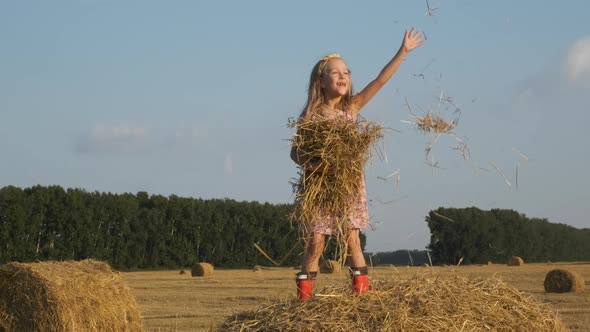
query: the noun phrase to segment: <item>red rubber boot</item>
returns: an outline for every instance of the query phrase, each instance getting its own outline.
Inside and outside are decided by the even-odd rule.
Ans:
[[[369,285],[370,287],[368,275],[359,275],[353,277],[353,288],[355,292],[355,293],[360,294],[365,292],[369,290]]]
[[[315,277],[317,276],[317,272],[311,272],[307,273],[303,272],[296,273],[297,298],[301,300],[307,300],[313,297],[313,289],[315,282]]]
[[[361,268],[351,268],[352,284],[353,289],[356,294],[360,294],[366,292],[370,289],[370,283],[368,275],[368,270],[366,266]]]

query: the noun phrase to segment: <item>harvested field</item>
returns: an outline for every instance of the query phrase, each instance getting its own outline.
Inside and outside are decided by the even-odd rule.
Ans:
[[[270,299],[288,296],[295,296],[294,277],[297,270],[289,268],[271,268],[253,274],[251,269],[237,270],[217,270],[212,278],[192,278],[188,275],[179,275],[178,270],[150,272],[128,272],[123,274],[124,279],[131,288],[139,305],[144,318],[144,325],[147,331],[209,331],[231,315],[242,311],[255,309]],[[445,277],[456,275],[469,278],[489,278],[495,275],[514,287],[555,308],[560,314],[563,321],[572,331],[585,331],[590,324],[590,293],[587,289],[582,292],[560,294],[546,293],[543,282],[548,271],[559,268],[579,273],[586,280],[590,280],[590,263],[567,263],[538,264],[530,263],[516,269],[503,264],[450,267],[376,267],[370,270],[371,278],[375,280],[390,278],[394,276],[407,277],[432,269],[432,273]],[[321,274],[317,282],[317,289],[332,285],[337,285],[348,282],[348,275],[344,272],[334,274]]]

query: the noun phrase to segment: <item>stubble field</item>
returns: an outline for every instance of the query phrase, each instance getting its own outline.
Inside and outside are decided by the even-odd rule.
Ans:
[[[145,272],[126,272],[122,275],[136,298],[143,316],[146,331],[209,331],[231,315],[242,311],[256,308],[272,299],[295,296],[294,276],[297,270],[290,268],[271,268],[256,272],[249,270],[215,270],[212,276],[204,277],[191,277],[188,267],[185,274],[179,274],[180,270]],[[487,278],[495,275],[514,287],[555,308],[572,331],[590,331],[590,263],[552,263],[550,264],[526,264],[522,266],[509,266],[500,264],[463,266],[435,267],[375,267],[370,270],[370,277],[375,280],[397,277],[403,278],[418,273],[426,272],[441,276],[449,276],[455,274],[470,278],[480,277]],[[548,271],[559,268],[579,273],[586,280],[586,289],[582,292],[558,294],[544,292],[543,282]],[[340,283],[349,283],[349,276],[344,272],[340,274],[323,274],[318,277],[316,289]]]

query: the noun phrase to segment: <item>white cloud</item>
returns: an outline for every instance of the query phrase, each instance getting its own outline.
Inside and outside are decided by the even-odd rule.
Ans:
[[[568,51],[567,55],[566,64],[566,71],[567,75],[570,80],[575,80],[580,79],[586,77],[590,77],[590,37],[586,37],[577,41],[572,45]]]
[[[555,106],[574,105],[569,107],[573,108],[584,101],[580,98],[582,92],[590,86],[590,36],[576,41],[565,51],[565,55],[559,60],[561,64],[560,66],[547,65],[544,69],[525,78],[520,82],[513,100],[513,105],[516,110],[524,114],[526,118],[522,119],[527,122],[531,119],[530,115],[539,116],[539,110],[545,110],[550,111]]]
[[[119,126],[97,125],[91,130],[83,135],[82,139],[76,142],[75,151],[82,154],[97,153],[117,154],[124,153],[140,153],[157,150],[162,151],[173,151],[185,153],[190,153],[194,152],[196,148],[207,146],[210,134],[208,128],[200,126],[183,126],[178,128],[162,129],[157,130],[139,126]]]
[[[147,128],[123,126],[110,126],[98,125],[80,141],[78,142],[76,150],[82,153],[125,153],[140,152],[144,151],[150,147],[150,132]]]

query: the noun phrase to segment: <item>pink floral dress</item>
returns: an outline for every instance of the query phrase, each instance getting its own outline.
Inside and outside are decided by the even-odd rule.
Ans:
[[[316,216],[312,222],[313,232],[325,235],[336,235],[339,231],[338,226],[338,222],[344,217],[348,219],[348,225],[350,229],[359,229],[367,227],[369,223],[368,205],[367,201],[365,180],[363,176],[357,193],[352,198],[351,208],[345,215],[341,214],[325,214],[321,213]],[[352,122],[356,121],[351,112],[346,110],[330,116],[334,118],[339,117],[343,117]],[[326,116],[323,113],[322,116]]]

